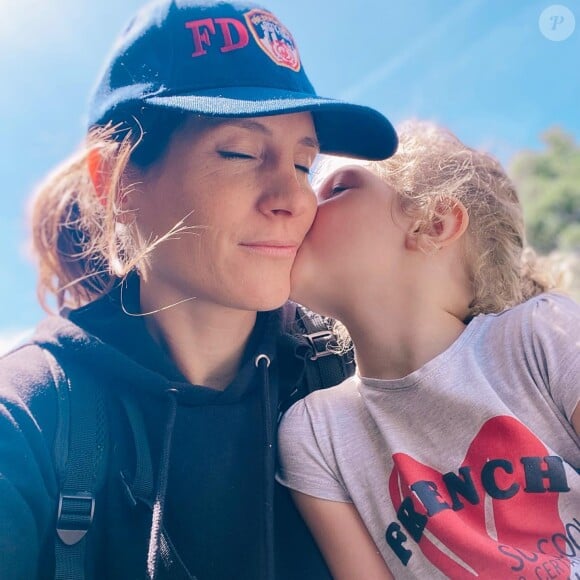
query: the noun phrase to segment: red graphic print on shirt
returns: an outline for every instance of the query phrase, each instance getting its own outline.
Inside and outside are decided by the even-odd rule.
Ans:
[[[470,445],[464,460],[457,471],[443,474],[404,453],[393,455],[394,467],[389,480],[389,492],[399,520],[387,528],[386,541],[403,564],[407,565],[418,546],[428,560],[448,577],[455,579],[474,578],[569,578],[570,562],[567,556],[574,556],[567,547],[570,541],[566,534],[571,530],[561,522],[558,507],[559,494],[569,490],[563,462],[558,456],[551,456],[543,444],[521,423],[513,418],[504,416],[491,419],[485,423]],[[574,520],[574,525],[580,533],[580,521]]]

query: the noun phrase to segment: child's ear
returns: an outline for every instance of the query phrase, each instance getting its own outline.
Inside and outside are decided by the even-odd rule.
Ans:
[[[436,207],[435,215],[430,222],[414,222],[409,229],[405,240],[407,249],[423,251],[428,254],[451,245],[463,235],[469,223],[469,215],[464,205],[459,200],[439,201]]]

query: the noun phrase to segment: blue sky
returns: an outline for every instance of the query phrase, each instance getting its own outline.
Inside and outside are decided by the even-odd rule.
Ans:
[[[433,119],[453,129],[466,143],[492,151],[505,163],[520,149],[539,149],[539,135],[550,126],[562,125],[580,141],[580,0],[562,2],[575,15],[577,28],[565,41],[552,41],[542,34],[539,25],[540,15],[552,2],[525,0],[411,0],[404,1],[362,0],[350,3],[329,0],[265,0],[261,3],[270,9],[288,26],[297,41],[305,68],[320,95],[347,98],[380,109],[395,123],[410,117]],[[37,323],[43,314],[35,298],[35,270],[27,255],[26,205],[32,188],[54,166],[72,152],[83,136],[86,102],[97,74],[114,38],[141,1],[31,0],[0,0],[0,152],[4,207],[0,215],[0,349]]]

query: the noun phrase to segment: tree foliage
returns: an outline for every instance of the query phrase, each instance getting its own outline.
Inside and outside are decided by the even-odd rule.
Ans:
[[[545,132],[541,137],[545,147],[541,152],[524,151],[518,154],[511,163],[509,172],[515,183],[523,205],[527,228],[528,242],[537,250],[543,253],[548,253],[556,250],[580,253],[580,149],[573,137],[560,128],[556,127]]]

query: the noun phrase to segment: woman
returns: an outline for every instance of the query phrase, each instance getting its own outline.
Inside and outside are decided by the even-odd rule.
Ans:
[[[345,323],[354,344],[358,373],[337,387],[319,391],[296,403],[285,415],[280,426],[280,482],[289,487],[337,579],[430,578],[514,578],[575,577],[580,569],[580,483],[578,473],[580,462],[580,306],[569,297],[550,291],[554,284],[524,246],[524,226],[517,194],[500,165],[492,157],[466,147],[451,133],[423,122],[401,127],[398,153],[389,160],[342,167],[328,175],[320,187],[318,215],[298,254],[292,274],[293,298]]]
[[[321,577],[308,551],[309,538],[279,513],[274,530],[274,431],[280,389],[291,386],[303,372],[293,354],[279,348],[287,329],[290,270],[298,247],[313,221],[316,204],[307,176],[319,150],[379,158],[392,154],[397,138],[387,119],[374,110],[318,97],[307,79],[290,32],[271,13],[252,4],[164,1],[148,6],[135,17],[114,47],[91,103],[87,143],[40,187],[34,199],[32,218],[34,245],[40,271],[39,296],[53,295],[61,313],[43,322],[33,340],[0,360],[1,385],[0,446],[0,577],[7,578],[211,578]]]

